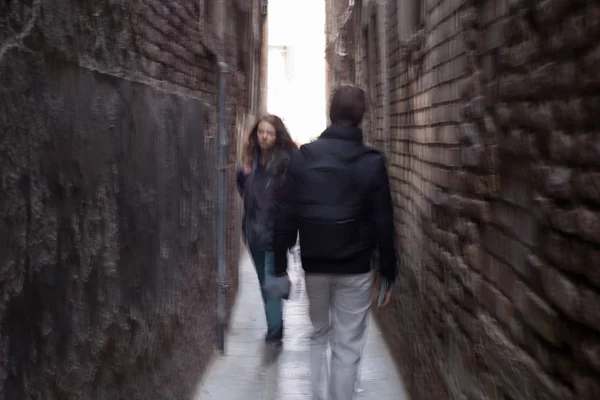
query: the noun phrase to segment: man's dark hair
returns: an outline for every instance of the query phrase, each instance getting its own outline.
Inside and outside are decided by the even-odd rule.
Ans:
[[[345,125],[358,126],[362,122],[366,108],[366,98],[364,90],[358,86],[350,84],[341,84],[335,91],[331,100],[329,115],[332,124],[337,125]]]

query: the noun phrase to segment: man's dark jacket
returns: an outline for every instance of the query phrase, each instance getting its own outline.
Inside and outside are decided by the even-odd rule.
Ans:
[[[349,274],[368,273],[371,268],[371,258],[375,249],[379,248],[380,274],[392,282],[396,279],[396,263],[395,234],[392,205],[387,171],[384,157],[378,152],[363,145],[363,133],[359,128],[332,125],[323,132],[318,140],[302,146],[289,162],[285,182],[278,196],[273,234],[273,247],[275,262],[276,275],[285,274],[287,269],[287,252],[295,243],[299,231],[300,234],[300,249],[302,265],[306,273]],[[345,228],[345,224],[324,224],[302,218],[309,208],[323,209],[319,194],[301,179],[309,159],[322,157],[330,153],[342,158],[355,175],[358,185],[357,189],[364,195],[364,206],[361,215],[356,216],[360,223]],[[332,247],[331,242],[341,237],[351,238],[349,245],[345,246]]]

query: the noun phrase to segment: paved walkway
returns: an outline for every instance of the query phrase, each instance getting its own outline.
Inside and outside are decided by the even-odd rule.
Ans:
[[[294,290],[290,300],[286,302],[284,314],[286,329],[283,347],[279,352],[264,344],[263,339],[266,328],[262,303],[255,271],[249,258],[246,254],[241,261],[239,294],[232,318],[232,325],[226,345],[226,356],[217,358],[203,379],[194,400],[311,400],[309,377],[309,346],[310,322],[307,313],[307,301],[302,273],[297,255],[293,256],[294,261],[290,273]],[[368,339],[365,349],[361,369],[357,400],[377,399],[382,400],[404,400],[408,399],[396,368],[388,354],[387,349],[377,325],[371,321]]]

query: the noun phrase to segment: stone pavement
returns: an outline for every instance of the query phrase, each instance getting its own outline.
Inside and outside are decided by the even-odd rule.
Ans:
[[[293,290],[290,301],[286,302],[284,312],[286,331],[282,349],[278,351],[269,346],[264,346],[263,339],[266,328],[263,308],[256,275],[251,261],[246,253],[240,263],[240,284],[238,298],[232,317],[232,324],[226,345],[226,355],[216,359],[201,382],[193,400],[311,400],[309,377],[309,337],[311,325],[307,312],[307,302],[302,271],[299,265],[298,254],[293,255],[289,273],[292,280]],[[377,399],[382,400],[409,400],[396,368],[388,353],[387,349],[377,325],[372,320],[362,362],[357,400]]]

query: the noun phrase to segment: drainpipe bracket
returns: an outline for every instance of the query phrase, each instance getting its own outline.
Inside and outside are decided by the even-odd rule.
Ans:
[[[216,64],[218,65],[219,72],[226,74],[230,72],[229,66],[226,62],[220,61]]]

